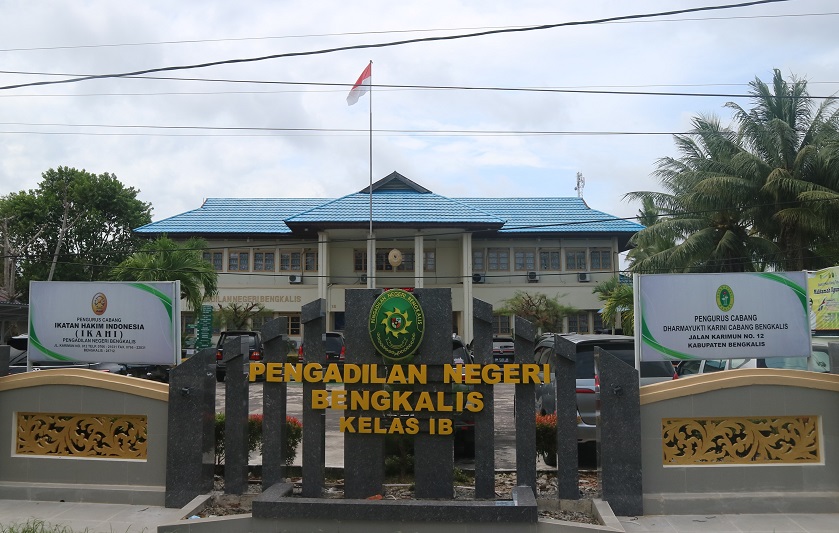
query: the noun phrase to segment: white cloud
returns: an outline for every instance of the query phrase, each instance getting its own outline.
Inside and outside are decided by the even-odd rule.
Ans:
[[[368,97],[351,108],[345,104],[347,88],[161,80],[111,79],[0,92],[0,190],[2,194],[36,187],[42,171],[62,165],[115,174],[126,184],[142,190],[140,197],[154,205],[156,220],[199,207],[205,197],[332,197],[355,192],[368,185]],[[834,37],[837,15],[767,18],[757,16],[834,12],[833,1],[817,0],[805,3],[783,3],[673,17],[692,21],[648,21],[582,26],[290,58],[165,73],[160,76],[298,82],[353,83],[371,58],[374,62],[373,79],[376,84],[482,87],[610,87],[623,90],[743,93],[755,75],[768,80],[773,67],[809,79],[812,94],[828,96],[839,89],[835,81],[839,44]],[[0,52],[3,70],[80,74],[113,72],[389,41],[441,34],[436,32],[326,36],[322,34],[419,29],[498,27],[555,23],[691,7],[693,2],[501,2],[432,1],[395,3],[370,0],[348,3],[254,1],[244,4],[209,0],[200,4],[157,1],[128,4],[102,0],[87,2],[5,2],[0,27],[4,49],[222,39],[212,42]],[[651,176],[658,158],[676,154],[668,136],[486,136],[377,133],[374,139],[374,180],[396,170],[438,193],[450,196],[573,196],[576,171],[586,175],[585,200],[594,208],[621,216],[633,216],[638,208],[621,200],[624,192],[659,188]],[[375,89],[372,100],[374,128],[391,130],[608,131],[685,131],[696,113],[728,115],[722,104],[730,98],[449,90]],[[317,128],[315,132],[270,132],[185,130],[113,129],[101,125],[248,128]],[[0,73],[0,85],[49,79],[55,76]]]

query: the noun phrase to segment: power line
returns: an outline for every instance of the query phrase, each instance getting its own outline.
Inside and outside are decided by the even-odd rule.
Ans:
[[[401,30],[375,30],[360,32],[342,32],[332,33],[250,37],[159,41],[128,43],[111,43],[79,45],[28,47],[0,49],[0,52],[44,51],[128,47],[233,42],[275,40],[331,37],[377,35],[455,31],[493,30],[499,29],[526,28],[533,25],[519,25],[515,26],[492,26],[445,28],[421,28]],[[732,16],[726,17],[698,17],[655,20],[657,21],[640,20],[605,22],[604,24],[664,23],[705,21],[714,20],[748,20],[757,19],[817,17],[839,15],[839,12],[823,12],[821,13],[806,13],[771,15]]]
[[[531,26],[520,28],[508,28],[445,36],[427,37],[380,43],[355,45],[300,52],[293,52],[256,57],[231,59],[186,65],[162,67],[128,72],[78,77],[64,80],[44,81],[2,86],[0,90],[6,90],[25,87],[72,83],[96,79],[117,78],[162,72],[203,68],[214,66],[255,62],[282,58],[329,54],[340,51],[369,49],[390,47],[408,44],[462,39],[509,33],[537,31],[555,28],[599,24],[624,20],[631,20],[699,12],[730,9],[790,1],[788,0],[755,0],[748,2],[715,6],[707,6],[660,12],[628,15],[589,20]]]

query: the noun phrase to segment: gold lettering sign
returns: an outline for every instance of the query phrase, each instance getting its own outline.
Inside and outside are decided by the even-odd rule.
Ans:
[[[49,456],[66,456],[94,458],[147,459],[147,417],[142,415],[107,415],[43,413],[17,413],[15,454],[22,455]]]
[[[821,459],[818,420],[817,416],[783,416],[777,417],[721,418],[690,418],[662,419],[663,464],[667,466],[680,465],[709,465],[732,464],[744,465],[763,464],[788,464],[819,463]]]

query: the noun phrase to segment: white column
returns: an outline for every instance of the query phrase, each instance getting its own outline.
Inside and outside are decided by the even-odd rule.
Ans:
[[[330,271],[329,264],[329,237],[327,232],[318,232],[318,298],[328,300],[328,292]],[[327,300],[327,309],[330,309],[329,304]]]
[[[375,236],[372,232],[368,234],[367,243],[367,288],[371,289],[376,287],[375,278],[376,245]]]
[[[471,343],[473,339],[473,292],[472,269],[471,261],[472,255],[472,233],[464,233],[462,237],[462,251],[461,270],[463,278],[463,305],[462,328],[461,337],[464,343]]]
[[[414,274],[415,278],[414,285],[415,288],[424,288],[424,236],[421,234],[417,234],[414,239]]]

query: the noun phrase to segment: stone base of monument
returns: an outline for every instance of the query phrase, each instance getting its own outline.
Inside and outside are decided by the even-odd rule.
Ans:
[[[286,529],[290,523],[299,524],[299,531],[317,531],[334,527],[340,523],[352,528],[363,527],[365,532],[392,531],[393,523],[412,524],[412,532],[416,528],[433,530],[442,523],[455,524],[495,525],[514,532],[516,524],[533,526],[538,520],[537,502],[530,487],[517,487],[512,490],[512,500],[469,500],[370,500],[307,498],[292,496],[293,485],[289,483],[280,483],[273,486],[254,499],[252,507],[253,520],[281,520]]]

